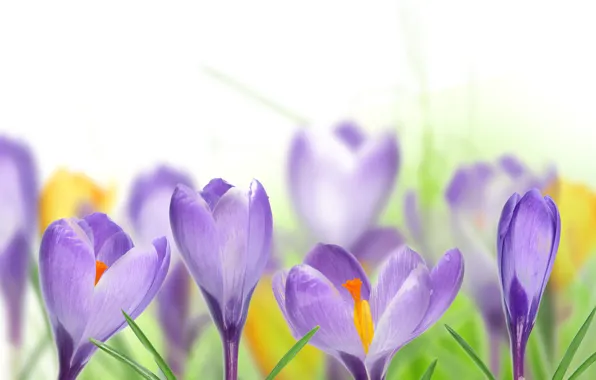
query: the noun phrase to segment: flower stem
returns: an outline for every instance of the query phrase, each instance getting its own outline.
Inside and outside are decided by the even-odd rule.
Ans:
[[[520,342],[515,342],[513,350],[513,380],[524,380],[524,363],[525,349],[525,345]]]
[[[237,339],[224,339],[223,342],[224,349],[225,367],[225,380],[237,380],[238,355],[239,347],[239,343]]]

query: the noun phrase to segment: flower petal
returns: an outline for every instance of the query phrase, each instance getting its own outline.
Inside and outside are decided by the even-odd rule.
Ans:
[[[438,320],[450,306],[457,295],[461,286],[464,275],[464,260],[462,255],[457,249],[453,249],[446,252],[430,273],[430,277],[432,292],[429,303],[428,309],[422,321],[415,331],[414,335],[419,335]]]
[[[116,241],[110,241],[114,235],[123,233],[125,234],[121,227],[116,224],[113,220],[103,213],[94,213],[83,218],[92,231],[93,237],[94,251],[99,260],[99,255],[105,244],[109,242],[109,249],[107,248],[103,253],[103,258],[111,262],[115,261],[132,247],[132,242],[128,236],[116,238]]]
[[[183,185],[179,185],[173,193],[170,208],[170,220],[174,239],[188,269],[197,284],[219,300],[222,296],[222,266],[215,222],[208,205],[198,193]]]
[[[227,191],[233,187],[232,185],[228,183],[224,180],[220,178],[216,178],[211,180],[203,189],[201,193],[202,198],[206,201],[212,211],[219,200]]]
[[[189,308],[191,285],[191,278],[183,262],[178,262],[172,269],[168,275],[161,289],[157,295],[158,316],[160,324],[169,345],[174,347],[181,352],[186,352],[187,328],[189,313]]]
[[[364,351],[353,321],[352,312],[335,287],[326,277],[317,270],[307,265],[302,264],[292,268],[289,272],[286,283],[286,309],[288,320],[294,327],[299,336],[303,336],[317,325],[321,327],[311,339],[310,343],[320,349],[337,357],[342,352],[361,358],[364,356]]]
[[[272,234],[273,226],[272,213],[267,193],[259,181],[253,180],[251,183],[249,193],[249,207],[247,254],[246,279],[245,288],[255,287],[258,281],[266,267],[271,256],[272,246]]]
[[[370,304],[373,321],[378,322],[382,316],[392,300],[409,277],[412,271],[419,267],[425,267],[424,261],[419,254],[406,246],[402,246],[388,258],[379,270],[379,276],[376,284],[372,291],[371,300]]]
[[[61,219],[50,224],[42,238],[39,257],[40,263],[40,282],[50,321],[55,330],[61,325],[75,343],[80,339],[90,317],[94,290],[95,272],[95,258],[92,245],[86,234],[79,226],[75,219]]]
[[[392,253],[395,249],[404,244],[405,240],[396,228],[388,227],[376,227],[365,232],[360,239],[356,242],[351,250],[356,258],[368,268],[375,268],[386,259],[388,255]]]
[[[370,297],[371,286],[368,277],[363,269],[354,256],[342,248],[336,245],[326,244],[317,244],[307,255],[304,260],[304,264],[308,265],[315,269],[325,276],[335,287],[343,297],[348,304],[353,304],[353,300],[351,294],[342,285],[347,281],[357,278],[362,281],[361,294],[362,299],[368,300]]]
[[[349,121],[344,121],[337,126],[334,130],[335,135],[340,139],[352,150],[356,150],[362,146],[366,139],[366,137],[362,131],[355,122]]]
[[[367,367],[377,367],[377,361],[382,361],[388,365],[390,359],[394,352],[411,339],[416,328],[420,323],[428,309],[431,292],[431,283],[428,269],[423,265],[419,265],[409,273],[409,274],[387,306],[377,323],[374,336],[366,360]]]
[[[87,343],[88,338],[93,338],[102,341],[106,340],[126,324],[122,313],[123,309],[129,316],[142,302],[154,281],[159,262],[155,247],[136,247],[124,255],[111,267],[105,273],[95,287],[92,310],[81,344]]]
[[[159,193],[163,192],[167,193],[167,206],[165,206],[166,213],[169,207],[169,202],[173,191],[178,184],[183,184],[189,187],[193,187],[193,181],[187,174],[183,172],[166,165],[160,165],[152,171],[139,176],[134,182],[131,188],[127,210],[129,217],[133,224],[136,230],[142,230],[138,223],[144,223],[144,210],[147,203]],[[147,243],[160,236],[165,235],[163,231],[145,239]],[[169,216],[166,214],[165,220],[169,222]],[[159,206],[159,211],[163,208]],[[156,223],[155,219],[152,223]]]

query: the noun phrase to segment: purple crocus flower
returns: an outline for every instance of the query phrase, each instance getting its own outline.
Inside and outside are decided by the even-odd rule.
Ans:
[[[503,208],[499,222],[497,243],[499,275],[510,338],[513,361],[513,374],[515,380],[524,379],[524,357],[526,345],[537,316],[541,299],[552,270],[559,244],[561,225],[559,212],[556,205],[550,197],[543,197],[538,189],[532,189],[522,197],[516,193],[511,196]]]
[[[310,343],[341,361],[357,380],[372,380],[383,379],[393,356],[403,346],[421,334],[439,319],[455,298],[461,285],[464,269],[463,258],[457,249],[448,250],[433,270],[429,270],[424,261],[417,253],[404,246],[394,251],[382,265],[377,284],[372,287],[364,270],[354,256],[338,246],[320,244],[308,253],[303,264],[294,267],[288,271],[278,273],[274,279],[273,290],[279,305],[295,337],[300,338],[317,325],[321,327],[311,339]]]
[[[347,122],[339,125],[332,134],[301,130],[296,134],[292,142],[289,158],[289,186],[293,203],[298,215],[316,241],[324,241],[352,248],[375,223],[380,213],[384,208],[393,189],[397,177],[399,165],[399,149],[396,137],[391,133],[386,133],[374,138],[367,138],[355,124]]]
[[[49,319],[52,326],[58,351],[59,369],[58,380],[75,379],[97,348],[88,340],[92,338],[104,342],[126,326],[122,309],[134,319],[148,306],[165,279],[170,264],[170,248],[165,236],[154,240],[152,244],[135,247],[127,234],[103,213],[94,213],[82,219],[60,219],[50,224],[43,235],[40,250],[40,281]]]
[[[209,319],[207,314],[193,316],[190,309],[191,291],[191,277],[183,262],[178,259],[178,253],[175,245],[172,250],[172,267],[161,289],[156,298],[158,309],[158,319],[163,331],[166,341],[168,362],[175,374],[182,377],[187,359],[193,344]],[[193,186],[193,182],[189,176],[182,172],[167,166],[159,166],[152,171],[144,174],[135,180],[132,187],[128,205],[128,213],[139,242],[149,243],[154,239],[161,236],[166,236],[169,242],[173,242],[169,216],[170,201],[176,185],[181,184],[188,186]]]
[[[21,341],[24,302],[31,245],[35,235],[37,225],[36,221],[38,188],[36,166],[29,148],[20,142],[0,136],[0,287],[8,314],[8,333],[11,344],[16,347],[20,347]]]
[[[271,252],[272,230],[272,214],[267,194],[259,181],[253,180],[248,191],[235,187],[220,179],[210,181],[199,194],[185,185],[178,185],[172,196],[170,208],[170,220],[174,238],[185,263],[202,293],[221,336],[226,363],[226,379],[233,380],[237,379],[237,364],[239,343],[242,330],[246,320],[250,300],[261,275],[267,266]]]
[[[501,211],[500,205],[504,204],[510,195],[515,192],[525,192],[531,188],[544,186],[553,178],[550,172],[543,176],[539,176],[532,172],[513,156],[506,155],[499,158],[495,163],[479,162],[458,168],[446,190],[445,195],[450,209],[451,231],[455,242],[465,256],[469,270],[464,281],[464,287],[474,299],[484,318],[490,342],[491,368],[496,374],[500,366],[500,346],[506,338],[506,323],[503,317],[496,256],[494,245],[494,236]]]

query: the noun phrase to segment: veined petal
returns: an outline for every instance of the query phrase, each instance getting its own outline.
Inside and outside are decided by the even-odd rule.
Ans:
[[[372,291],[370,306],[373,319],[377,324],[391,302],[402,287],[405,281],[409,278],[411,273],[417,268],[426,266],[420,255],[406,246],[402,246],[388,258],[379,270],[379,276],[376,284]]]
[[[124,231],[114,222],[106,214],[97,212],[86,216],[83,218],[92,231],[93,237],[94,251],[96,254],[100,252],[103,246],[109,238],[110,239],[113,235]]]
[[[203,189],[201,192],[201,196],[208,204],[210,209],[213,210],[221,197],[230,189],[233,187],[233,186],[224,180],[220,178],[215,178],[210,181]]]
[[[396,228],[388,227],[376,227],[366,231],[358,241],[354,245],[351,251],[358,260],[366,267],[371,269],[375,268],[386,259],[388,255],[392,253],[396,249],[405,243],[405,239]]]
[[[247,259],[245,287],[250,288],[254,287],[263,273],[270,259],[272,250],[272,232],[273,228],[272,213],[267,193],[259,181],[253,180],[251,183],[248,195],[249,200],[248,217],[248,228]]]
[[[294,327],[299,336],[303,336],[316,326],[320,325],[320,328],[310,341],[311,344],[335,356],[342,352],[361,358],[365,355],[360,338],[355,328],[352,313],[348,305],[332,283],[322,274],[317,270],[305,264],[291,268],[286,281],[286,309],[288,320]]]
[[[439,319],[449,307],[457,295],[461,286],[464,275],[464,260],[462,255],[458,249],[453,249],[446,252],[430,273],[430,280],[432,289],[428,309],[422,321],[415,331],[414,335],[418,335],[422,333]]]
[[[521,198],[513,212],[507,233],[502,237],[500,251],[501,273],[504,289],[504,294],[509,294],[511,284],[514,278],[518,279],[522,287],[530,297],[541,297],[546,278],[550,277],[550,270],[556,254],[558,234],[558,213],[555,217],[551,210],[551,206],[547,203],[538,190],[531,190]]]
[[[363,269],[354,256],[337,245],[325,244],[317,244],[305,257],[304,264],[308,265],[323,274],[334,286],[348,304],[353,304],[353,299],[349,291],[342,286],[347,281],[357,278],[362,281],[361,292],[362,299],[367,300],[370,298],[371,286],[367,276]]]
[[[135,247],[124,255],[107,270],[97,284],[92,298],[93,302],[91,314],[81,344],[86,344],[89,337],[101,341],[105,341],[125,324],[122,309],[129,315],[137,308],[144,298],[154,281],[159,262],[155,247]]]
[[[94,290],[95,272],[95,256],[93,252],[93,247],[86,234],[74,219],[61,219],[51,224],[47,229],[42,238],[39,257],[40,263],[40,282],[49,317],[55,331],[60,325],[75,343],[79,341],[90,317]]]
[[[222,270],[222,265],[218,240],[218,232],[209,206],[198,193],[183,185],[178,185],[172,196],[170,207],[170,221],[174,238],[179,251],[196,283],[220,301],[223,295]]]
[[[387,306],[377,323],[374,337],[366,359],[366,367],[376,367],[378,361],[384,362],[385,370],[393,354],[403,345],[409,341],[428,310],[432,287],[428,269],[423,265],[419,265],[409,273],[409,274]]]

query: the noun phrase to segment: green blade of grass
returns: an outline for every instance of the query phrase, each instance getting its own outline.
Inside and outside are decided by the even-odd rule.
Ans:
[[[445,326],[448,331],[456,341],[464,350],[470,357],[479,368],[485,375],[488,379],[492,380],[496,380],[494,376],[490,371],[486,365],[479,357],[475,352],[471,346],[454,330],[450,326],[446,325]]]
[[[267,377],[266,380],[273,380],[281,371],[298,353],[308,342],[317,331],[320,328],[317,326],[310,331],[293,346],[282,358]]]
[[[155,361],[158,366],[163,373],[167,380],[176,380],[176,378],[172,371],[165,361],[160,355],[146,336],[142,331],[138,325],[132,320],[128,314],[123,311],[122,312],[126,320],[131,329],[146,349],[152,354]]]
[[[571,363],[573,358],[585,336],[590,326],[596,311],[596,306],[591,312],[571,342],[564,355],[553,376],[552,380],[562,380],[567,370]]]
[[[421,380],[431,380],[433,374],[436,366],[437,364],[438,359],[435,359],[430,365],[425,372],[421,378]]]
[[[596,353],[594,353],[583,362],[568,379],[569,380],[574,380],[578,379],[581,374],[585,371],[595,362],[596,362]]]
[[[100,349],[108,354],[114,358],[126,364],[136,371],[140,375],[145,379],[152,380],[160,380],[159,377],[154,374],[146,368],[135,362],[129,358],[121,354],[103,343],[91,338],[90,341]]]

